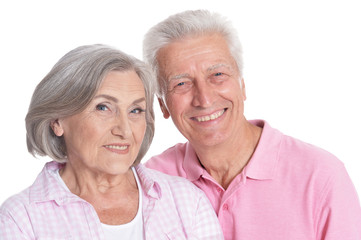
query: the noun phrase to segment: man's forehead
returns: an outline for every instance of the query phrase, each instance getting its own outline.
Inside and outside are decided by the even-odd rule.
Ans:
[[[212,72],[223,68],[233,73],[237,70],[230,64],[224,63],[217,63],[209,66],[204,66],[200,69],[198,69],[199,72],[199,70],[202,72],[200,73],[208,74],[212,73]],[[169,81],[176,80],[184,78],[192,78],[193,74],[194,75],[193,71],[196,71],[191,69],[187,69],[183,72],[179,73],[171,73],[169,72],[167,77],[165,78]]]

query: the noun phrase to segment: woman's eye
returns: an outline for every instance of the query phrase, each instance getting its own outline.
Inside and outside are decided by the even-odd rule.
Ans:
[[[108,110],[108,107],[106,105],[100,104],[96,106],[96,109],[100,111],[104,111]]]
[[[181,82],[176,85],[177,86],[181,86],[185,85],[185,82]]]
[[[131,112],[131,113],[138,114],[144,112],[145,112],[145,110],[140,108],[135,108],[137,109],[133,109]]]
[[[219,72],[217,73],[215,73],[214,76],[220,76],[224,74],[220,72]]]

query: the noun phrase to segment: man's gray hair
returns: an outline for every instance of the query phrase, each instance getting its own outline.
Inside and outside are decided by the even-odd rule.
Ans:
[[[212,13],[206,10],[196,10],[194,11],[186,11],[172,15],[163,21],[151,28],[145,36],[143,43],[143,55],[145,62],[151,65],[153,69],[157,74],[157,87],[156,92],[159,98],[160,97],[164,96],[165,90],[164,82],[159,73],[159,65],[157,61],[157,55],[160,49],[173,42],[189,36],[200,36],[217,33],[221,35],[227,42],[229,50],[237,65],[239,72],[241,78],[242,76],[243,64],[241,43],[240,43],[237,32],[233,27],[229,20],[217,13]]]
[[[145,135],[138,155],[134,163],[138,164],[148,150],[154,135],[154,121],[153,102],[155,77],[153,71],[141,61],[114,48],[103,45],[97,44],[78,47],[66,54],[59,60],[45,77],[37,86],[33,94],[26,118],[27,144],[28,150],[32,155],[48,156],[59,162],[67,162],[67,153],[64,138],[56,136],[51,127],[51,123],[57,119],[68,117],[81,112],[87,107],[97,92],[105,76],[111,71],[135,71],[141,80],[144,86],[146,98],[146,121],[147,125]]]

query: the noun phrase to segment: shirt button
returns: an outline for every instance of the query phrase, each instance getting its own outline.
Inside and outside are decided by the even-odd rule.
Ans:
[[[226,211],[229,209],[229,205],[228,204],[224,204],[223,206],[223,210]]]
[[[222,192],[222,189],[221,188],[217,188],[217,192],[220,193]]]

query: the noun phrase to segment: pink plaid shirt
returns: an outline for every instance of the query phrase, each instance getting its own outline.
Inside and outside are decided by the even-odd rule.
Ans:
[[[0,208],[0,240],[33,239],[51,240],[68,239],[105,239],[99,218],[92,205],[65,189],[60,184],[50,172],[55,169],[61,168],[62,164],[51,162],[46,164],[43,170],[39,175],[32,186],[7,200]],[[139,164],[136,169],[143,191],[143,221],[146,240],[154,239],[158,240],[165,239],[223,239],[222,232],[215,214],[209,202],[203,193],[190,183],[181,178],[168,176],[154,170],[148,169]]]

